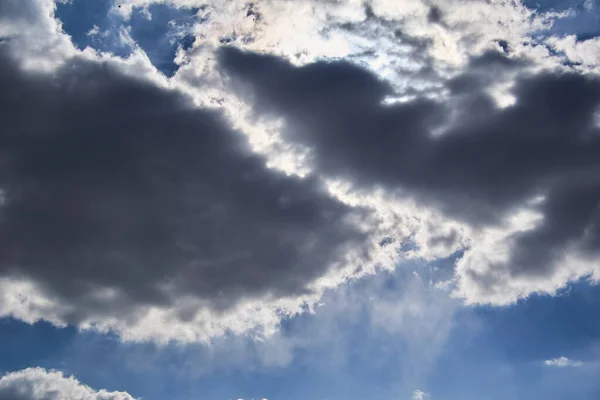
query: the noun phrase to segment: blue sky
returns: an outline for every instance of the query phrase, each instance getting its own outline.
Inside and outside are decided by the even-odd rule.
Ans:
[[[537,10],[562,12],[571,11],[571,16],[560,20],[555,23],[550,30],[551,33],[565,35],[576,35],[579,40],[583,40],[597,36],[600,32],[599,24],[600,22],[600,16],[597,10],[597,5],[591,1],[581,1],[577,2],[565,1],[527,1],[523,4]]]
[[[64,29],[72,38],[75,45],[82,49],[89,46],[98,50],[111,52],[120,56],[125,57],[131,54],[131,47],[135,45],[141,47],[158,70],[170,77],[179,67],[174,61],[178,46],[187,49],[193,44],[194,36],[188,32],[198,11],[198,7],[188,8],[174,8],[160,3],[151,5],[144,9],[138,9],[126,20],[112,10],[113,4],[112,0],[88,1],[75,0],[71,2],[57,4],[56,15],[62,23]],[[129,28],[128,33],[135,43],[131,42],[124,42],[120,39],[119,32],[120,27]],[[90,34],[96,26],[99,32]]]
[[[433,2],[414,0],[401,7],[393,0],[327,2],[150,0],[0,0],[0,82],[0,144],[0,384],[0,400],[415,400],[600,399],[600,182],[597,177],[600,123],[600,5],[594,0]]]

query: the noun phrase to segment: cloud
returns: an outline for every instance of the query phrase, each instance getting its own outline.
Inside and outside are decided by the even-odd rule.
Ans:
[[[565,356],[557,358],[543,361],[545,365],[551,367],[563,368],[568,367],[578,367],[582,365],[583,365],[583,363],[579,361],[575,361],[571,360],[566,357],[563,357]]]
[[[567,35],[562,37],[551,37],[547,39],[547,43],[554,49],[564,53],[566,58],[571,62],[579,64],[582,67],[592,68],[597,69],[600,62],[600,37],[594,37],[584,40],[578,40],[576,35]]]
[[[121,368],[146,374],[167,372],[192,381],[220,372],[265,370],[272,371],[301,363],[321,376],[336,375],[350,365],[366,363],[374,373],[383,369],[395,371],[396,380],[384,391],[391,396],[425,384],[433,370],[437,358],[443,350],[453,327],[454,316],[460,305],[459,301],[448,298],[448,290],[437,286],[439,272],[425,265],[413,263],[401,266],[394,272],[380,273],[346,283],[325,292],[316,306],[307,312],[286,320],[280,330],[265,340],[257,340],[247,335],[226,335],[211,338],[210,345],[199,343],[182,345],[178,344],[111,344],[107,349],[104,335],[86,333],[69,348],[69,365],[88,365],[87,360],[94,356],[96,369],[108,368],[115,363]],[[449,259],[444,268],[452,267]],[[102,354],[98,356],[98,349],[103,349]],[[356,347],[356,339],[362,344]],[[412,272],[417,270],[421,277]]]
[[[267,400],[269,399],[263,398],[260,400]],[[245,400],[241,398],[240,398],[237,400]]]
[[[22,60],[26,67],[31,68],[48,69],[58,65],[65,56],[72,55],[75,50],[68,36],[61,34],[61,27],[59,22],[53,18],[55,4],[54,0],[3,0],[0,4],[0,43],[9,47],[13,53]]]
[[[388,268],[401,257],[433,260],[463,251],[456,265],[455,294],[470,303],[508,304],[533,292],[551,293],[578,277],[600,278],[596,247],[599,238],[597,176],[599,84],[596,76],[577,73],[592,70],[594,42],[575,43],[571,37],[537,40],[562,13],[537,13],[515,2],[408,2],[404,8],[389,0],[332,2],[228,2],[185,0],[118,0],[113,11],[124,15],[158,2],[193,9],[199,22],[189,29],[197,37],[193,47],[176,55],[182,66],[170,81],[157,72],[138,45],[128,59],[75,48],[55,18],[52,0],[9,0],[0,4],[0,33],[3,56],[1,116],[11,131],[0,136],[3,146],[0,159],[1,199],[0,313],[32,322],[42,317],[56,324],[117,331],[123,338],[194,341],[233,332],[274,331],[281,318],[299,313],[317,301],[324,289],[374,270],[376,251],[386,251]],[[195,103],[222,109],[228,121],[215,111],[198,110],[181,92],[192,96]],[[224,43],[254,51],[218,50]],[[560,64],[567,59],[583,64],[573,69]],[[234,94],[227,85],[232,77],[240,92]],[[257,155],[257,137],[268,136]]]
[[[425,50],[432,58],[444,63],[459,64],[465,60],[467,55],[479,52],[493,41],[501,38],[517,51],[530,50],[534,45],[530,39],[532,35],[550,26],[553,20],[562,16],[556,13],[536,13],[521,4],[511,2],[479,3],[466,3],[458,1],[435,2],[409,1],[401,8],[392,0],[377,0],[368,2],[352,0],[326,3],[313,0],[305,0],[291,4],[272,0],[248,3],[244,0],[234,0],[225,3],[213,0],[201,2],[197,0],[118,0],[118,11],[127,17],[136,9],[140,10],[152,4],[165,3],[175,7],[193,8],[201,5],[202,22],[197,25],[196,32],[205,40],[204,45],[217,45],[224,42],[257,51],[273,52],[304,62],[311,61],[319,57],[358,57],[364,59],[376,59],[378,63],[390,67],[401,60],[386,55],[386,51],[393,50],[394,54],[407,43],[397,38],[391,47],[388,32],[393,37],[395,31],[402,32],[401,38],[427,38],[430,44]],[[294,12],[294,25],[288,24],[290,12]],[[367,50],[373,53],[361,56]]]
[[[65,377],[61,371],[48,371],[42,368],[29,368],[21,371],[9,373],[0,378],[0,400],[136,400],[132,396],[125,392],[109,392],[104,389],[97,391],[81,383],[73,377]]]
[[[569,280],[597,272],[600,183],[597,178],[600,131],[595,118],[600,105],[600,80],[596,77],[555,71],[518,76],[512,92],[516,100],[511,106],[498,107],[486,91],[493,80],[477,78],[482,65],[489,70],[509,70],[518,64],[500,55],[484,56],[471,60],[471,70],[445,83],[450,95],[437,99],[418,97],[413,100],[390,105],[381,104],[391,90],[390,86],[365,70],[344,62],[323,62],[297,67],[280,58],[224,48],[221,54],[221,65],[241,88],[240,93],[252,93],[256,113],[281,117],[285,122],[282,134],[286,141],[308,148],[314,170],[327,177],[348,181],[360,188],[380,187],[434,208],[481,231],[505,230],[511,215],[518,211],[527,211],[540,217],[538,221],[507,235],[502,243],[506,248],[502,257],[476,266],[469,265],[473,253],[467,253],[459,263],[459,292],[470,302],[505,304],[536,291],[551,293]],[[472,238],[471,249],[479,248],[478,238]],[[532,204],[532,199],[542,197],[543,201]],[[516,291],[510,288],[515,282],[520,286]]]
[[[380,331],[388,335],[399,347],[396,351],[402,354],[403,361],[400,366],[399,371],[401,378],[402,386],[414,387],[423,384],[433,369],[438,357],[446,345],[448,338],[454,327],[454,318],[460,302],[448,298],[448,290],[437,286],[440,278],[435,276],[435,268],[426,269],[422,267],[416,270],[424,276],[419,275],[416,271],[410,276],[397,276],[397,280],[402,281],[402,285],[395,283],[393,289],[385,288],[385,274],[379,287],[373,287],[366,307],[373,331]]]
[[[9,286],[3,296],[26,290],[44,318],[53,319],[47,313],[48,303],[58,306],[54,319],[82,325],[102,325],[103,321],[124,321],[133,327],[156,308],[174,311],[168,323],[196,321],[203,309],[222,312],[250,300],[295,299],[319,293],[314,281],[351,264],[348,257],[365,248],[367,236],[353,221],[362,214],[331,197],[316,179],[289,177],[265,166],[264,160],[250,151],[245,137],[227,126],[218,113],[196,109],[185,96],[159,87],[153,82],[124,75],[114,64],[74,57],[51,74],[22,70],[1,48],[3,69],[0,78],[0,117],[3,121],[0,177],[2,181],[0,284]],[[6,301],[3,314],[18,314]],[[16,307],[29,301],[15,302]]]
[[[417,390],[413,392],[412,400],[424,400],[429,397],[426,393],[420,390]]]

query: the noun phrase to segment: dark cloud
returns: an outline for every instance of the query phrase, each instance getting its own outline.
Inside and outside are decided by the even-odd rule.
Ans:
[[[427,18],[429,22],[434,23],[442,23],[443,17],[443,16],[442,12],[440,8],[436,6],[432,6],[429,11],[427,15]]]
[[[311,148],[314,166],[321,173],[348,179],[359,186],[382,186],[441,209],[448,214],[473,224],[496,224],[509,212],[537,195],[547,195],[546,202],[538,206],[545,219],[538,228],[516,238],[510,269],[516,274],[545,273],[554,267],[553,261],[573,246],[590,254],[597,254],[599,240],[598,207],[600,200],[600,130],[594,123],[594,115],[600,105],[600,82],[597,78],[565,73],[547,73],[520,78],[515,85],[516,104],[499,109],[486,91],[496,75],[521,66],[521,62],[508,59],[498,53],[487,53],[472,62],[467,72],[447,83],[452,97],[446,101],[435,101],[422,98],[394,105],[383,105],[382,101],[389,92],[388,86],[363,69],[341,62],[321,62],[302,67],[295,67],[275,57],[241,52],[232,48],[224,48],[220,57],[221,65],[239,86],[252,93],[258,113],[271,113],[285,117],[287,124],[284,134],[288,141]],[[440,135],[431,134],[441,129],[445,132]]]
[[[156,87],[153,83],[125,76],[109,64],[74,58],[52,74],[24,72],[0,50],[0,183],[4,197],[0,213],[0,275],[24,276],[38,282],[48,294],[77,307],[73,319],[86,317],[89,313],[124,314],[134,305],[171,304],[179,295],[190,295],[207,301],[213,307],[228,307],[243,298],[269,294],[278,297],[304,293],[308,283],[323,275],[332,263],[365,238],[347,220],[350,210],[327,195],[315,180],[291,178],[265,167],[265,161],[251,152],[243,135],[228,128],[216,113],[195,109],[184,96]],[[98,297],[96,288],[114,288],[114,297]]]

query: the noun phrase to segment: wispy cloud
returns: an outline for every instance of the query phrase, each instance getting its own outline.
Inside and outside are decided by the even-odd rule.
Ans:
[[[418,389],[413,392],[412,400],[424,400],[430,397],[429,396],[427,393],[426,393]]]
[[[547,360],[545,360],[544,363],[546,366],[563,368],[568,367],[578,367],[582,365],[583,365],[583,363],[579,361],[577,361],[571,360],[566,357],[563,356],[558,358]]]

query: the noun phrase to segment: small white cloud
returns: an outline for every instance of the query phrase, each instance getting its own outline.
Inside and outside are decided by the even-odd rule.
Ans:
[[[424,400],[430,396],[426,393],[418,389],[414,391],[412,396],[412,400]]]
[[[566,367],[578,367],[582,365],[583,363],[579,361],[577,361],[571,360],[566,357],[562,356],[564,357],[554,358],[556,359],[545,360],[544,363],[546,366],[563,368]]]
[[[100,27],[99,29],[98,25],[93,25],[93,28],[89,30],[86,34],[88,36],[94,36],[99,34],[100,32]]]
[[[23,400],[135,400],[132,396],[125,392],[109,392],[105,390],[101,390],[97,391],[79,382],[73,377],[65,377],[62,372],[56,371],[48,371],[42,368],[29,368],[21,371],[6,374],[0,378],[0,400]]]

